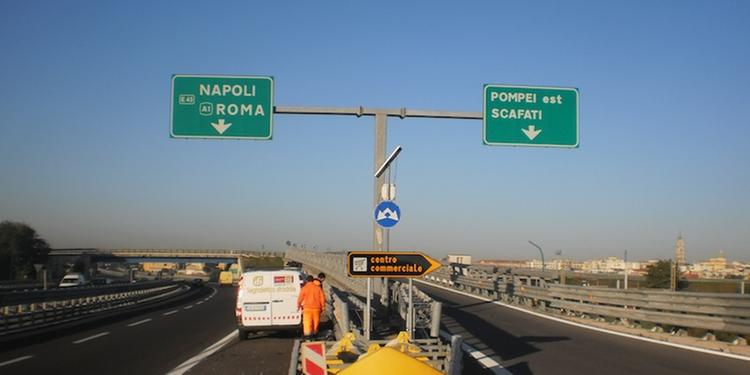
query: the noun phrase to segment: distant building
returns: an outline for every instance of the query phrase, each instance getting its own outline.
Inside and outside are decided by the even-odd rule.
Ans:
[[[447,259],[448,263],[453,264],[458,264],[471,265],[472,262],[471,255],[463,254],[454,254],[450,255],[447,255]]]

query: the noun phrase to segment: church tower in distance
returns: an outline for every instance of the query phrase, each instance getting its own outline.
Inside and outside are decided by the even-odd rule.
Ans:
[[[684,241],[680,232],[676,241],[675,250],[675,261],[678,266],[686,264],[685,249]]]

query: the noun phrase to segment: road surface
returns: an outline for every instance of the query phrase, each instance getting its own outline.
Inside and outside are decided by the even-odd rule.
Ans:
[[[37,338],[21,347],[5,348],[0,354],[0,371],[3,375],[20,374],[154,374],[163,375],[235,330],[234,316],[235,288],[218,288],[214,286],[208,286],[193,299],[171,306],[83,329],[63,333],[57,338],[58,333],[52,333],[47,337]],[[288,356],[283,368],[288,368]]]
[[[598,332],[553,321],[456,293],[419,283],[418,287],[436,300],[443,302],[443,316],[442,323],[450,333],[463,335],[467,343],[496,360],[513,374],[662,374],[750,374],[750,362],[691,351]]]

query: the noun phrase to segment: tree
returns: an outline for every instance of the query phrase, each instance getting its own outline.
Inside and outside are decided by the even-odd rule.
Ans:
[[[646,271],[646,286],[649,288],[670,288],[671,284],[671,276],[672,260],[659,260],[657,263],[647,266]]]
[[[36,272],[33,265],[36,263],[45,263],[50,249],[48,243],[43,239],[39,237],[35,229],[24,223],[8,221],[2,221],[0,224],[0,279],[19,279],[36,276]]]

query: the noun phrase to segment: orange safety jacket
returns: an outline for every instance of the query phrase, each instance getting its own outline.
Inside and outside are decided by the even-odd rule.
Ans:
[[[302,288],[298,297],[297,303],[298,307],[302,307],[304,309],[310,309],[323,310],[325,305],[325,298],[322,287],[313,282],[307,282]]]

